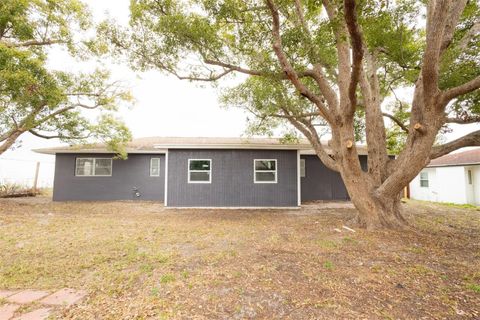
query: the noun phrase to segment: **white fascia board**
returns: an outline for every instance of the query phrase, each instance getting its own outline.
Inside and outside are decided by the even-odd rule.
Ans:
[[[285,145],[277,144],[273,145],[257,144],[182,144],[178,145],[172,144],[162,144],[160,145],[154,145],[154,148],[165,149],[253,149],[276,150],[291,150],[308,149],[310,146],[284,144]]]
[[[37,153],[54,155],[58,153],[65,154],[114,154],[115,152],[107,150],[91,149],[73,149],[65,150],[43,149],[35,149],[31,150]],[[126,153],[129,154],[165,154],[167,149],[144,150],[128,150],[127,148]]]

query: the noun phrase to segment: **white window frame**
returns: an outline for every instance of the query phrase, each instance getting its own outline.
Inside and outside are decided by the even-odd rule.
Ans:
[[[191,184],[199,184],[197,183],[204,184],[210,184],[212,179],[212,159],[188,159],[188,165],[187,169],[188,177],[188,183]],[[190,165],[191,161],[209,161],[210,164],[209,169],[210,170],[190,170]],[[191,175],[191,172],[208,172],[209,174],[209,180],[207,181],[193,181],[190,179]]]
[[[113,163],[112,158],[108,158],[102,157],[104,158],[96,157],[77,157],[75,163],[75,172],[74,172],[76,177],[111,177],[113,173]],[[79,175],[77,174],[78,162],[80,160],[93,160],[93,164],[92,167],[93,167],[91,175]],[[111,169],[109,175],[97,175],[95,174],[96,160],[110,160],[110,165]]]
[[[429,180],[429,176],[428,172],[422,171],[424,172],[420,172],[419,181],[420,179],[420,187],[423,188],[428,188],[430,187]],[[423,186],[422,183],[422,181],[427,181],[427,186]],[[422,174],[425,174],[426,175],[426,179],[422,179]]]
[[[278,179],[278,169],[277,165],[278,163],[277,159],[254,159],[253,164],[253,170],[254,174],[253,175],[255,184],[276,184]],[[275,163],[275,170],[257,170],[256,167],[256,162],[259,161],[274,161]],[[256,177],[256,173],[258,172],[271,172],[275,173],[275,180],[273,181],[257,181]]]
[[[161,162],[159,157],[153,157],[151,158],[150,159],[150,177],[158,177],[160,176]],[[153,162],[155,160],[159,161],[158,162],[158,174],[152,174]]]
[[[300,175],[301,178],[305,178],[306,176],[306,160],[305,158],[301,158],[300,161],[299,165]]]

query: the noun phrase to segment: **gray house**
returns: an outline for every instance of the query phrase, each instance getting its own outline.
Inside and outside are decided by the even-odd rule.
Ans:
[[[277,139],[237,138],[173,138],[153,137],[133,140],[127,147],[128,160],[117,159],[102,145],[87,147],[64,147],[34,150],[40,153],[56,155],[53,201],[90,200],[149,200],[163,202],[166,207],[298,207],[302,201],[323,200],[348,200],[348,195],[339,174],[325,167],[318,158],[309,144],[305,141],[295,144],[283,144]],[[361,162],[366,167],[365,150],[359,146]]]

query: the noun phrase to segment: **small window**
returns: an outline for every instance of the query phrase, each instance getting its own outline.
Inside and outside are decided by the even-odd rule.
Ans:
[[[211,183],[211,159],[188,159],[188,183]]]
[[[468,170],[468,184],[472,185],[473,183],[472,171],[470,170]]]
[[[306,177],[306,166],[305,159],[300,159],[300,177]]]
[[[273,159],[254,159],[254,183],[277,183],[277,160]]]
[[[150,176],[156,176],[156,177],[160,176],[160,158],[151,158],[150,165]]]
[[[421,172],[420,175],[420,185],[421,187],[425,187],[428,188],[429,186],[428,172]]]
[[[76,161],[75,176],[112,176],[112,158],[77,158]]]

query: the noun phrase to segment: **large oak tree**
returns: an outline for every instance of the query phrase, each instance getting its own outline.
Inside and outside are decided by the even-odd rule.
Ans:
[[[100,70],[88,73],[75,73],[64,71],[72,68],[66,64],[62,71],[50,68],[48,57],[53,53],[52,49],[63,50],[79,60],[87,59],[97,56],[91,48],[96,48],[95,42],[83,36],[92,28],[88,9],[82,2],[75,0],[1,0],[0,5],[0,155],[18,142],[19,137],[28,132],[41,138],[49,139],[56,138],[69,142],[86,142],[101,141],[107,143],[114,152],[122,153],[124,145],[131,137],[128,129],[114,114],[119,104],[132,100],[129,93],[119,82],[111,81],[108,71]]]
[[[236,74],[246,75],[233,80],[241,83],[225,92],[223,98],[226,103],[240,106],[254,113],[265,127],[288,121],[309,140],[321,161],[328,167],[340,173],[353,203],[358,210],[360,224],[368,228],[402,228],[408,223],[401,214],[400,195],[402,190],[430,160],[465,146],[480,145],[480,130],[443,145],[436,144],[437,137],[451,123],[474,123],[479,121],[480,53],[480,10],[478,1],[458,0],[395,1],[357,0],[176,0],[131,0],[131,25],[125,29],[106,22],[100,31],[112,42],[117,53],[128,52],[131,64],[140,70],[157,69],[187,80],[231,84],[230,78]],[[362,171],[356,146],[359,130],[368,147],[368,172]],[[392,137],[385,123],[394,123],[395,135],[403,141],[396,160],[389,157],[388,150]],[[329,155],[319,140],[324,132],[315,125],[320,123],[327,126],[333,154]],[[390,102],[398,89],[413,87],[411,101]]]

